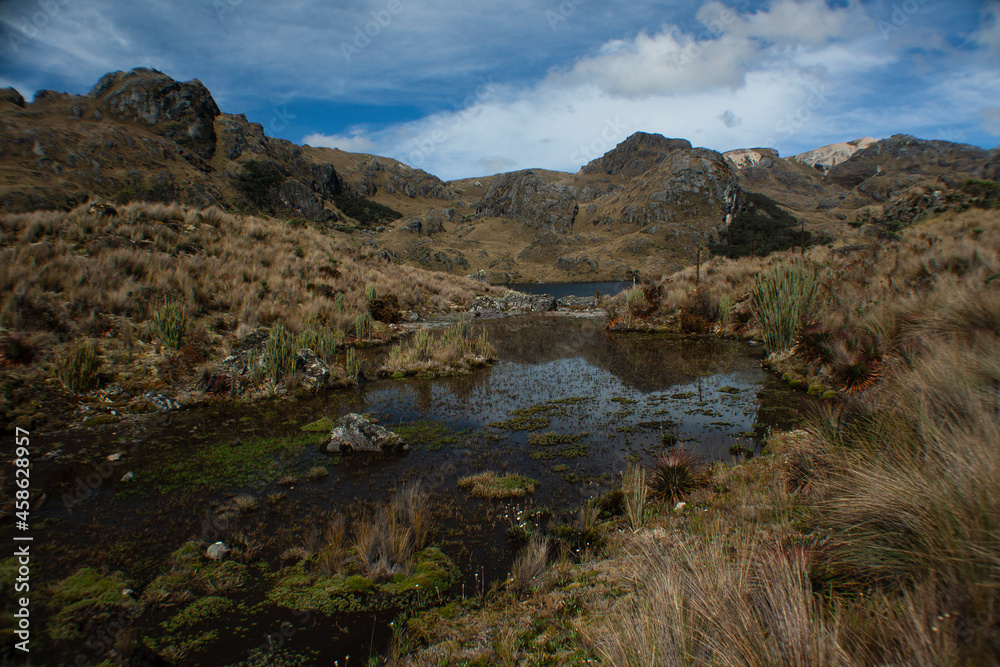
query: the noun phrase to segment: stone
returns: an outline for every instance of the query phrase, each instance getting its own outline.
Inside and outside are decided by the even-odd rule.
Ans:
[[[209,546],[206,551],[206,557],[217,562],[223,560],[230,550],[222,541],[217,541]]]
[[[409,452],[409,446],[403,442],[399,436],[385,428],[373,423],[362,415],[355,413],[349,413],[341,418],[331,432],[331,436],[325,446],[326,451],[334,453],[357,452],[377,452],[384,453]]]
[[[120,481],[126,483],[131,481],[134,477],[134,472],[130,471],[123,475]]]
[[[119,451],[119,453],[115,453],[111,454],[106,457],[106,460],[110,462],[116,462],[122,459],[122,455]]]
[[[302,348],[297,350],[296,354],[295,369],[303,374],[305,378],[302,385],[311,389],[316,389],[324,387],[328,385],[330,380],[330,368],[314,351],[308,348]]]
[[[158,409],[162,411],[167,411],[180,409],[181,405],[179,402],[164,395],[153,391],[148,391],[142,396]]]
[[[322,204],[310,188],[295,180],[287,179],[278,188],[279,201],[283,207],[299,213],[312,220],[318,221],[323,219],[325,214]]]

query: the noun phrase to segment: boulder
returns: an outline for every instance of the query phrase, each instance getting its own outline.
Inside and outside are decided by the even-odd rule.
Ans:
[[[212,544],[206,549],[206,557],[217,562],[223,560],[230,550],[223,542],[219,541]]]
[[[322,388],[328,385],[330,381],[330,368],[314,351],[308,348],[297,349],[296,356],[295,369],[306,377],[303,382],[303,386],[312,389]]]
[[[486,271],[481,269],[477,273],[467,275],[466,278],[482,283],[487,284],[489,283],[488,277]]]
[[[355,413],[349,413],[340,419],[332,430],[330,438],[325,447],[327,452],[341,453],[346,452],[409,452],[409,446],[403,442],[399,436],[381,426],[374,424],[362,415]]]

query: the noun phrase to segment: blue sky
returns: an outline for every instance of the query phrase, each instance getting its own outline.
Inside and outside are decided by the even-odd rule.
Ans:
[[[455,0],[301,0],[279,3],[262,0],[10,0],[0,3],[0,85],[17,87],[28,99],[40,88],[84,94],[106,71],[152,66],[179,80],[201,79],[225,113],[244,113],[270,135],[306,143],[390,156],[449,179],[534,167],[574,171],[636,131],[657,132],[719,150],[772,145],[785,155],[863,136],[884,137],[899,132],[990,147],[1000,144],[1000,0],[747,0],[602,2],[598,0],[513,0],[503,3],[472,3]]]

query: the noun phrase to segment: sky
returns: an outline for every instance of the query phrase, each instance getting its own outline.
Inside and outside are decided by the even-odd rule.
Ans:
[[[882,138],[899,133],[989,147],[1000,145],[1000,0],[716,0],[708,1],[510,0],[506,2],[395,0],[0,0],[0,87],[14,86],[29,100],[41,88],[84,95],[105,72],[153,67],[179,80],[201,79],[224,113],[241,113],[264,126],[266,134],[300,143],[389,156],[448,180],[529,168],[575,171],[637,131],[661,133],[720,151],[769,145],[785,156],[865,136]]]

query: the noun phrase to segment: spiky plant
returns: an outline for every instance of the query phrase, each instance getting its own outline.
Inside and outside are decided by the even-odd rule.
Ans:
[[[786,349],[792,344],[806,316],[813,311],[819,286],[818,271],[814,266],[796,264],[781,266],[768,273],[758,276],[751,291],[750,308],[759,326],[768,353]]]
[[[187,313],[183,305],[179,303],[165,303],[154,311],[152,319],[158,337],[163,344],[174,349],[179,349],[182,340],[187,328]]]
[[[28,365],[34,360],[35,352],[35,348],[28,341],[26,335],[19,333],[13,333],[3,336],[0,340],[0,364],[9,366]]]
[[[96,388],[99,382],[99,376],[101,365],[100,349],[95,342],[86,342],[71,349],[59,369],[59,375],[62,382],[69,390],[78,393],[83,393]]]
[[[655,460],[650,479],[650,485],[654,495],[675,502],[682,497],[688,494],[699,485],[701,476],[699,471],[700,459],[690,452],[683,450],[674,450],[662,455]]]
[[[276,384],[294,369],[296,352],[293,335],[283,325],[278,324],[271,329],[265,349],[265,360],[267,373],[270,380]]]

